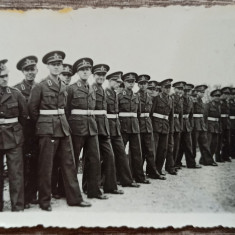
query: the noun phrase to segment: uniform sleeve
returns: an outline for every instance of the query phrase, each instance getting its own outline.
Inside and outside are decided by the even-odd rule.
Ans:
[[[29,110],[29,114],[32,120],[36,122],[38,118],[39,114],[39,111],[41,99],[41,85],[39,84],[35,84],[32,89],[31,94],[29,98],[28,104]]]
[[[150,117],[152,117],[157,103],[157,96],[153,98],[153,103],[150,114]]]
[[[172,133],[174,132],[174,110],[173,99],[171,98],[170,97],[171,101],[171,107],[172,105],[171,111],[169,115],[169,132]]]
[[[19,121],[23,127],[24,126],[25,126],[27,120],[28,114],[27,104],[25,98],[21,93],[22,92],[17,91],[18,97],[19,114]]]
[[[65,109],[65,111],[67,119],[68,119],[71,114],[71,108],[72,110],[71,104],[73,92],[73,90],[71,86],[69,86],[67,90],[68,94],[67,99],[67,103]]]
[[[204,120],[207,127],[208,127],[208,117],[210,105],[210,103],[206,103],[208,104],[205,104],[204,115]]]
[[[192,104],[191,111],[190,109],[189,116],[189,120],[191,127],[191,132],[193,130],[194,126],[194,120],[193,116],[194,112],[194,104],[192,100],[191,99]]]
[[[140,118],[141,110],[141,103],[140,94],[138,93],[136,93],[138,101],[139,101],[137,111],[137,117]]]
[[[179,115],[179,119],[180,123],[181,131],[183,130],[183,99],[182,98],[180,99],[181,105],[181,109]]]

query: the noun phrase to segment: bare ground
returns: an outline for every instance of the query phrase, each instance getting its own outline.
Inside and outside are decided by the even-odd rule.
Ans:
[[[69,207],[64,199],[56,200],[52,198],[52,207],[54,212],[64,211],[65,212],[75,212],[79,210],[86,212],[130,212],[177,213],[195,212],[199,213],[204,212],[209,213],[220,212],[218,213],[231,212],[235,212],[235,161],[233,158],[233,162],[219,163],[219,167],[205,166],[201,169],[190,169],[184,168],[178,172],[178,176],[174,176],[167,174],[167,180],[163,181],[157,180],[151,180],[151,185],[143,185],[139,188],[123,188],[124,192],[124,195],[109,195],[109,200],[87,199],[85,194],[83,194],[84,199],[92,203],[92,207],[86,208]],[[4,196],[5,202],[4,207],[4,211],[10,211],[10,205],[8,189],[8,183],[5,182]],[[24,212],[33,212],[40,211],[38,205],[31,205],[31,208]],[[81,173],[78,177],[81,183]]]

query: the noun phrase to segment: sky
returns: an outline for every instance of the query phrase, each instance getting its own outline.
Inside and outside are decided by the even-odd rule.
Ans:
[[[135,72],[139,74],[149,74],[153,80],[161,81],[167,78],[172,78],[176,81],[185,81],[189,83],[214,85],[220,84],[224,86],[235,84],[235,6],[221,6],[208,8],[202,7],[188,7],[173,6],[167,7],[128,9],[109,8],[101,9],[84,8],[66,13],[48,10],[35,10],[22,13],[0,11],[0,59],[9,59],[7,65],[10,71],[9,85],[13,85],[23,80],[23,74],[15,68],[17,63],[21,58],[30,55],[35,55],[39,58],[37,81],[48,76],[48,71],[46,67],[41,61],[43,56],[51,50],[63,50],[66,54],[65,63],[73,64],[78,58],[89,57],[94,60],[94,64],[105,63],[111,67],[110,72],[120,71],[127,72]],[[75,75],[72,81],[76,81],[78,75]]]

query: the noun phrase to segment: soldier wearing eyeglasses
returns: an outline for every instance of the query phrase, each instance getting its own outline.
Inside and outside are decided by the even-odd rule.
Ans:
[[[218,146],[218,142],[220,133],[221,112],[220,101],[221,91],[218,89],[211,91],[210,95],[211,99],[211,100],[206,106],[205,118],[207,125],[207,132],[208,142],[210,149],[210,150],[212,157],[213,157],[215,153]]]
[[[151,112],[152,121],[154,137],[156,155],[155,164],[156,162],[156,167],[158,171],[161,175],[166,175],[162,172],[162,168],[164,164],[166,158],[168,142],[169,133],[173,131],[173,105],[171,97],[170,98],[171,83],[174,79],[166,79],[161,82],[160,81],[161,90],[162,90],[161,94],[155,97],[153,101],[153,104]]]
[[[145,159],[147,164],[146,166],[146,172],[148,172],[148,177],[151,178],[156,179],[165,180],[165,177],[161,176],[157,170],[156,168],[155,159],[154,144],[153,131],[152,122],[150,117],[150,113],[152,106],[152,97],[147,93],[148,81],[150,80],[150,76],[145,74],[142,75],[139,75],[136,81],[138,83],[139,91],[135,94],[138,94],[140,101],[141,106],[140,111],[138,115],[140,130],[141,146],[142,150],[143,162],[144,163]]]
[[[24,171],[25,201],[25,209],[30,208],[30,203],[35,204],[37,203],[37,184],[38,186],[37,177],[37,172],[38,150],[38,143],[37,138],[35,135],[35,124],[33,120],[28,117],[26,124],[26,128],[24,128],[24,133],[25,141],[23,146],[24,166]],[[35,56],[28,56],[21,59],[16,65],[17,69],[23,73],[24,77],[23,81],[14,86],[23,94],[25,98],[27,103],[33,86],[35,83],[35,79],[38,72],[37,66],[38,58]]]
[[[138,75],[135,73],[131,72],[123,75],[122,78],[125,87],[122,93],[118,93],[119,113],[119,118],[121,126],[121,131],[124,144],[126,146],[129,141],[130,155],[129,159],[133,177],[137,183],[149,184],[150,182],[145,179],[143,168],[142,152],[141,148],[140,133],[139,122],[137,116],[137,112],[139,113],[141,109],[139,96],[133,92],[133,88]]]
[[[6,155],[8,170],[11,205],[11,211],[24,211],[24,182],[23,155],[22,148],[24,140],[23,131],[24,126],[28,115],[26,102],[24,97],[18,89],[14,88],[8,86],[8,76],[9,72],[5,64],[6,64],[7,60],[1,60],[0,63],[0,134],[1,132],[0,139],[0,211],[4,210],[3,209],[3,190],[4,186],[3,171],[3,159],[4,155]]]
[[[65,109],[67,97],[66,85],[58,78],[63,68],[62,63],[65,57],[65,53],[61,51],[53,51],[48,53],[43,57],[42,62],[47,65],[50,74],[39,83],[34,85],[29,100],[29,108],[30,116],[36,123],[36,134],[39,140],[39,159],[38,163],[39,191],[39,205],[42,210],[51,211],[51,180],[53,165],[53,160],[58,151],[60,154],[60,164],[62,171],[66,197],[68,205],[73,206],[78,206],[83,207],[90,206],[90,203],[84,202],[80,191],[75,164],[70,129],[65,114]]]

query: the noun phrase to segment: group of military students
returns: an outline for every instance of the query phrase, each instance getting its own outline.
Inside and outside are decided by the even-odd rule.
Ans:
[[[51,196],[57,199],[65,197],[69,206],[89,207],[91,204],[83,200],[77,176],[81,161],[83,171],[82,180],[82,189],[88,198],[108,199],[107,194],[124,194],[122,190],[118,189],[118,185],[125,187],[140,187],[140,184],[151,184],[147,178],[165,180],[165,174],[162,170],[165,162],[165,171],[173,175],[177,175],[177,170],[182,168],[182,158],[184,154],[187,167],[197,169],[202,167],[196,163],[196,150],[198,145],[201,156],[199,163],[203,165],[217,166],[216,162],[231,161],[230,157],[235,158],[235,122],[235,88],[227,87],[210,92],[211,101],[205,105],[202,101],[207,85],[194,86],[183,82],[176,82],[172,84],[173,79],[167,79],[161,82],[150,80],[150,76],[145,74],[139,75],[133,72],[124,74],[120,71],[107,74],[110,69],[108,65],[102,64],[93,65],[93,60],[89,58],[81,58],[72,65],[63,63],[66,54],[60,50],[47,53],[41,61],[48,66],[49,75],[38,83],[34,82],[38,71],[37,66],[38,60],[36,56],[28,56],[20,60],[16,67],[24,74],[25,79],[14,87],[8,87],[8,77],[7,60],[0,60],[0,211],[3,210],[3,193],[4,179],[3,175],[4,155],[7,160],[11,205],[13,211],[20,211],[30,208],[30,204],[38,204],[42,210],[51,211]],[[78,80],[73,84],[69,85],[74,74],[78,74]],[[138,82],[139,92],[133,93],[133,87]],[[93,73],[94,83],[90,86],[88,79]],[[108,83],[108,87],[104,89],[102,85],[106,79]],[[129,153],[125,151],[129,142]],[[172,85],[175,93],[170,94]],[[146,160],[146,172],[143,166]],[[82,161],[78,158],[82,154]]]

